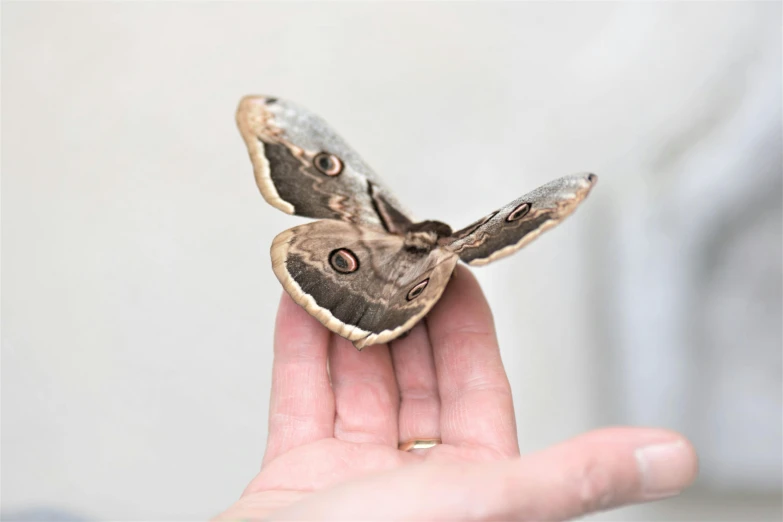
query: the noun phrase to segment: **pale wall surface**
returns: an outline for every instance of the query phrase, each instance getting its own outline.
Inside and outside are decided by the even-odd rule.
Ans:
[[[607,423],[656,424],[682,430],[695,440],[704,464],[698,488],[680,499],[593,517],[597,520],[780,520],[781,340],[781,9],[779,3],[541,4],[354,4],[4,3],[2,15],[2,508],[5,513],[46,506],[94,519],[196,519],[213,515],[231,503],[258,469],[265,437],[273,320],[280,288],[269,266],[268,247],[276,232],[301,222],[266,205],[255,188],[247,155],[234,125],[233,112],[240,96],[257,91],[289,98],[322,114],[376,169],[416,215],[463,226],[543,182],[566,173],[589,170],[600,174],[599,186],[577,216],[509,260],[476,270],[492,304],[515,397],[521,447],[528,452]]]

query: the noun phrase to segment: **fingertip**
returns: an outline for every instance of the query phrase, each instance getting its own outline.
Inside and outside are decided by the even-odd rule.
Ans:
[[[280,300],[276,319],[275,338],[275,353],[279,355],[289,351],[294,348],[301,353],[306,353],[315,349],[322,351],[324,358],[328,344],[330,332],[322,324],[299,305],[284,291]]]
[[[468,291],[479,292],[483,295],[477,279],[471,270],[466,266],[462,264],[457,264],[453,272],[449,287],[456,287],[456,291]]]
[[[631,450],[639,473],[639,486],[641,494],[649,499],[662,498],[675,495],[693,483],[698,475],[699,466],[697,452],[692,443],[681,433],[668,429],[641,427],[610,427],[583,435],[585,442],[620,448],[624,446]]]
[[[436,336],[442,331],[457,329],[461,331],[477,331],[483,333],[494,333],[494,322],[490,308],[482,289],[473,273],[465,266],[457,265],[454,274],[442,296],[428,316],[428,324]]]
[[[693,483],[698,475],[698,460],[693,445],[681,434],[665,429],[630,427],[613,427],[590,432],[528,457],[524,473],[540,468],[551,470],[552,476],[538,475],[542,498],[549,498],[560,507],[546,515],[557,518],[571,518],[606,509],[667,498],[677,495]],[[546,511],[552,506],[542,506]]]
[[[279,302],[276,319],[276,324],[277,328],[287,328],[292,321],[295,320],[292,316],[294,316],[298,313],[297,309],[304,311],[300,306],[296,304],[290,296],[286,292],[282,292]]]
[[[669,434],[668,441],[646,444],[633,451],[640,477],[640,494],[644,500],[653,500],[661,498],[667,498],[678,494],[693,483],[698,475],[698,457],[692,443],[684,437],[678,434]]]

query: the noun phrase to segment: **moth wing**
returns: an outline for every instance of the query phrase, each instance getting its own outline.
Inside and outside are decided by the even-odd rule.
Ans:
[[[445,247],[450,249],[469,265],[480,266],[513,253],[529,243],[545,231],[551,229],[572,213],[587,196],[597,181],[595,174],[580,174],[565,177],[555,180],[540,187],[452,235],[453,240]]]
[[[241,100],[236,113],[237,124],[248,149],[258,187],[268,203],[287,213],[306,217],[334,219],[381,229],[391,232],[402,232],[411,222],[395,198],[378,177],[346,142],[318,116],[305,109],[285,100],[261,96],[246,96]]]
[[[390,341],[403,334],[424,317],[441,296],[459,258],[448,250],[436,248],[428,253],[411,252],[403,248],[403,238],[363,226],[332,220],[324,220],[306,224],[284,231],[275,238],[271,250],[273,270],[285,289],[294,300],[333,332],[352,341],[357,348]],[[332,256],[344,256],[338,266],[342,271],[336,270]]]

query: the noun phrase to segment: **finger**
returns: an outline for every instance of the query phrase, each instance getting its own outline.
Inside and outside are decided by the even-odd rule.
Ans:
[[[329,355],[330,372],[336,407],[335,412],[334,436],[339,439],[352,442],[375,443],[397,447],[398,431],[397,424],[399,397],[390,355],[387,345],[372,345],[359,352],[349,341],[335,335],[330,346]]]
[[[441,403],[441,437],[444,443],[459,445],[473,445],[492,450],[503,456],[511,456],[519,454],[511,390],[501,359],[491,312],[476,279],[466,268],[457,266],[459,271],[449,284],[440,301],[428,316],[428,331],[433,350]]]
[[[281,299],[276,322],[269,421],[269,431],[264,463],[295,447],[324,438],[332,437],[334,429],[334,400],[327,372],[327,352],[330,335],[329,331],[284,293]]]
[[[274,514],[274,520],[310,519],[314,518],[342,520],[373,519],[382,520],[424,519],[436,520],[566,520],[602,510],[674,496],[691,484],[697,475],[697,458],[691,444],[679,435],[668,431],[632,428],[615,428],[588,434],[530,456],[481,464],[445,464],[425,463],[354,481],[315,494],[286,510]]]
[[[422,321],[413,328],[408,336],[393,342],[390,349],[400,397],[399,416],[399,442],[419,439],[440,438],[440,404],[433,356],[425,321]]]

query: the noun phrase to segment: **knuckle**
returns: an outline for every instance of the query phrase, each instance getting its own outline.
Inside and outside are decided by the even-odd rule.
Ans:
[[[595,459],[590,459],[579,467],[575,475],[574,484],[577,501],[582,512],[585,513],[603,510],[611,506],[615,496],[613,480],[610,472],[602,463]]]

